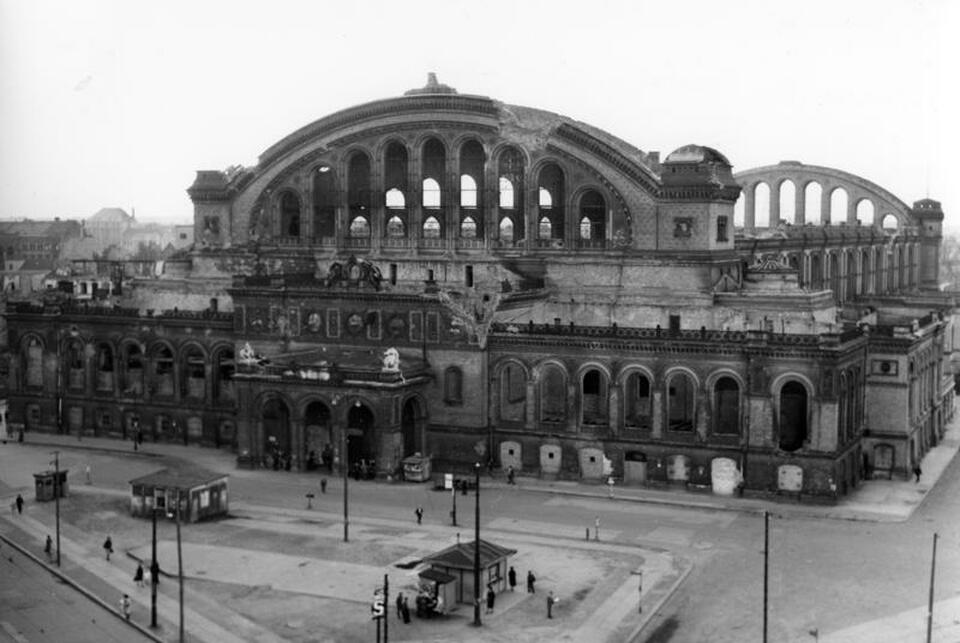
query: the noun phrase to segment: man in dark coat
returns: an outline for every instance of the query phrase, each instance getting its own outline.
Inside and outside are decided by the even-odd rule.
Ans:
[[[534,584],[536,580],[532,570],[528,571],[527,580],[527,593],[535,593],[535,589]]]
[[[492,587],[488,585],[488,589],[486,595],[486,613],[491,613],[494,611],[495,599],[495,593]]]
[[[516,573],[515,568],[511,566],[508,572],[508,580],[510,591],[515,591],[516,581],[517,583]]]
[[[23,495],[18,494],[15,500],[16,506],[18,513],[18,514],[22,514],[23,504],[24,506],[24,500],[22,496]]]

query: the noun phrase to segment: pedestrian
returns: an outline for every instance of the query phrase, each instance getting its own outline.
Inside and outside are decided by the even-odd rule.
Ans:
[[[87,486],[92,484],[91,479],[91,468],[89,464],[87,464],[85,468],[85,476]]]
[[[508,581],[511,592],[515,591],[515,587],[517,582],[516,572],[514,567],[510,566],[508,573]]]
[[[915,476],[915,483],[919,483],[922,472],[921,468],[919,464],[915,464],[913,468],[913,472]]]
[[[44,546],[44,551],[48,558],[48,560],[52,558],[52,550],[53,544],[51,536],[48,534],[46,537],[45,548]]]
[[[130,599],[127,593],[123,595],[120,601],[120,609],[126,620],[130,620]]]
[[[328,481],[326,477],[322,477],[320,483],[321,493],[325,494],[326,492],[327,485]]]
[[[144,586],[144,570],[142,564],[138,562],[138,565],[133,579],[139,588]]]
[[[598,516],[596,516],[595,519],[595,540],[599,540],[600,524],[600,520]]]
[[[416,520],[417,518],[417,525],[422,524],[422,519],[424,511],[422,507],[418,506],[415,510]]]
[[[527,577],[527,593],[535,593],[535,581],[536,579],[532,570],[529,570]]]
[[[409,625],[410,621],[410,612],[407,597],[404,597],[402,605],[402,618],[404,623]]]
[[[495,593],[491,585],[488,585],[486,596],[486,613],[490,614],[494,611],[495,597]]]
[[[607,481],[609,498],[614,499],[614,486],[615,482],[613,477],[609,476]]]
[[[513,485],[515,484],[515,471],[513,467],[512,466],[508,468],[507,477],[508,484]]]
[[[402,619],[403,613],[403,609],[404,597],[402,592],[397,594],[396,603],[396,608],[397,616],[398,620]]]
[[[559,602],[559,598],[555,597],[552,591],[549,591],[547,598],[547,617],[552,620],[552,610],[555,604]]]
[[[106,556],[106,560],[109,561],[110,557],[113,552],[112,540],[109,534],[103,544],[103,548],[105,551]]]
[[[22,514],[24,502],[22,495],[18,494],[15,500],[16,507],[18,514]]]

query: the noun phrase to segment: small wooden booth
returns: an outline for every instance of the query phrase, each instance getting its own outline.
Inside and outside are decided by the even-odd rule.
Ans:
[[[474,595],[474,570],[475,540],[467,543],[458,543],[435,554],[425,557],[422,561],[430,567],[420,574],[421,579],[437,583],[438,590],[442,587],[445,602],[449,605],[451,599],[458,603],[472,604]],[[495,592],[500,593],[507,588],[508,557],[518,552],[481,539],[479,548],[480,556],[480,597],[485,596],[487,586],[492,585]]]
[[[152,473],[130,481],[131,487],[131,515],[139,517],[151,517],[155,510],[172,519],[176,517],[178,504],[181,522],[188,523],[223,516],[228,513],[228,475],[199,468],[171,468]]]
[[[67,479],[68,470],[59,470],[59,480],[57,480],[57,472],[51,470],[33,474],[35,479],[35,497],[37,501],[46,501],[55,500],[58,491],[61,498],[67,496],[69,489]]]
[[[422,456],[419,452],[402,460],[404,480],[409,481],[422,482],[431,480],[431,460],[430,456]]]

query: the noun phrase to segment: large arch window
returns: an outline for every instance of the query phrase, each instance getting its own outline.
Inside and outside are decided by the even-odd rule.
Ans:
[[[566,403],[567,395],[565,374],[557,365],[546,365],[543,370],[540,382],[540,403],[541,408],[540,419],[545,422],[563,422],[566,418]]]
[[[423,180],[422,191],[422,202],[424,208],[436,209],[441,207],[441,191],[439,183],[434,178],[428,178]]]
[[[82,342],[78,340],[69,341],[65,354],[67,370],[68,375],[67,380],[68,389],[81,391],[85,389],[86,383],[85,374],[85,364],[84,347]]]
[[[538,239],[545,240],[551,239],[552,235],[553,226],[550,219],[544,216],[540,220],[538,226]]]
[[[124,395],[139,396],[143,394],[144,368],[144,357],[139,347],[135,344],[127,344],[125,348],[124,362],[124,376],[123,391]]]
[[[199,348],[193,347],[187,350],[183,358],[182,370],[183,376],[181,382],[181,396],[197,399],[203,399],[205,396],[206,382],[205,367],[206,360]]]
[[[386,229],[387,237],[396,238],[406,236],[406,227],[402,218],[395,214],[389,218],[387,222]]]
[[[96,366],[97,364],[96,381],[96,389],[103,391],[109,391],[113,389],[114,385],[114,354],[112,349],[109,344],[101,343],[97,349]]]
[[[581,384],[581,401],[582,423],[586,425],[601,425],[607,423],[607,392],[606,379],[603,373],[597,369],[591,369],[584,374]]]
[[[477,224],[473,217],[469,216],[465,216],[461,222],[460,233],[461,238],[472,239],[477,238]]]
[[[590,190],[583,195],[580,201],[580,238],[586,240],[605,240],[606,229],[605,225],[606,205],[603,196],[595,190]]]
[[[500,222],[499,227],[499,236],[502,241],[508,242],[512,242],[514,238],[514,225],[512,219],[508,217],[503,217]]]
[[[361,152],[355,152],[350,158],[348,166],[348,204],[351,215],[356,216],[356,214],[368,210],[370,206],[370,159]]]
[[[349,234],[350,238],[367,238],[370,234],[370,227],[368,219],[364,216],[355,216],[350,223]]]
[[[669,378],[667,385],[668,400],[667,409],[667,427],[673,431],[692,431],[694,424],[695,402],[696,389],[695,384],[691,376],[685,373],[676,373]]]
[[[515,148],[508,148],[499,155],[498,169],[499,206],[501,210],[508,210],[514,221],[515,227],[513,231],[515,239],[525,239],[525,225],[524,205],[522,196],[524,192],[524,178],[525,166],[522,154]]]
[[[716,382],[714,388],[714,432],[720,434],[738,434],[740,425],[740,392],[738,382],[730,377],[721,377]]]
[[[472,176],[464,174],[460,180],[460,204],[462,208],[468,208],[472,209],[477,207],[478,202],[477,195],[477,185]]]
[[[431,215],[424,220],[423,227],[423,237],[427,239],[437,239],[441,237],[441,223],[436,217]]]
[[[543,210],[547,210],[552,208],[553,204],[553,200],[551,195],[549,191],[545,188],[541,187],[539,190],[539,207]]]
[[[39,340],[35,337],[31,337],[28,341],[24,351],[25,379],[26,386],[33,387],[43,387],[43,347]]]
[[[505,209],[514,209],[515,205],[514,188],[512,183],[507,177],[500,177],[499,184],[499,200],[500,208]]]
[[[450,405],[458,405],[462,404],[462,383],[463,377],[461,369],[455,366],[450,366],[445,370],[444,377],[444,401]]]
[[[779,424],[779,448],[785,451],[794,451],[802,447],[807,439],[808,428],[807,423],[807,390],[800,382],[790,381],[783,386],[780,393]]]
[[[172,351],[167,346],[161,346],[156,349],[153,354],[154,374],[153,384],[155,388],[155,394],[162,396],[171,396],[175,393],[174,382],[174,361]]]
[[[624,392],[625,408],[625,424],[628,428],[649,429],[651,425],[651,387],[649,379],[641,372],[631,372],[626,379]]]
[[[301,205],[299,197],[291,191],[284,191],[281,197],[280,207],[281,211],[281,236],[296,237],[300,236]]]
[[[399,188],[390,188],[385,195],[385,204],[388,209],[404,209],[406,206],[404,194]]]
[[[542,219],[546,219],[550,222],[551,238],[562,239],[565,235],[565,215],[563,206],[564,200],[564,178],[561,169],[555,163],[549,163],[541,169],[538,179],[538,202],[540,213],[541,229],[543,228]]]

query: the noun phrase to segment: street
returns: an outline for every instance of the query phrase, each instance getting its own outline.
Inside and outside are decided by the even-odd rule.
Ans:
[[[326,495],[319,492],[320,473],[305,474],[231,469],[231,454],[206,449],[150,446],[137,454],[61,447],[61,467],[70,470],[71,497],[63,503],[64,533],[101,566],[99,546],[107,532],[127,558],[147,556],[148,522],[123,518],[130,479],[163,467],[171,453],[186,454],[196,463],[229,471],[232,521],[195,524],[184,530],[190,554],[185,556],[191,596],[198,597],[204,616],[244,638],[304,640],[305,631],[316,626],[312,612],[341,609],[343,603],[330,600],[337,584],[318,582],[343,568],[358,547],[382,566],[438,541],[438,548],[457,537],[472,539],[474,494],[457,496],[458,528],[450,526],[451,492],[434,490],[431,484],[350,481],[351,543],[342,543],[342,482],[329,474]],[[582,494],[593,489],[572,483],[557,483],[563,494],[490,480],[481,479],[481,528],[521,544],[562,596],[584,589],[576,608],[587,614],[636,596],[636,580],[630,580],[635,565],[660,565],[663,581],[644,589],[666,602],[655,614],[651,597],[639,641],[762,641],[763,609],[763,519],[758,514],[630,501]],[[933,531],[941,535],[937,561],[937,600],[955,596],[960,575],[960,467],[954,459],[922,505],[907,522],[870,522],[806,517],[771,503],[768,628],[770,641],[812,641],[868,621],[926,605]],[[30,518],[49,526],[53,503],[33,503],[30,474],[47,468],[50,447],[12,444],[0,449],[0,470],[8,498],[18,487],[28,500]],[[529,629],[529,610],[542,608],[505,596],[505,613],[492,622],[484,640],[551,640],[558,632]],[[173,577],[163,582],[164,600],[174,600],[173,525],[161,524],[160,535],[164,571]],[[681,579],[654,559],[658,552],[672,556],[689,574],[672,594],[667,579]],[[245,571],[241,562],[244,550],[271,552],[269,562]],[[330,640],[365,640],[366,634],[330,629]],[[349,587],[350,600],[362,603],[370,588]],[[591,634],[576,629],[572,610],[566,640]],[[390,637],[405,641],[414,633],[394,626]],[[635,632],[611,625],[609,641]],[[280,554],[309,555],[310,565],[288,560]],[[414,508],[424,507],[423,528],[417,528]],[[322,560],[343,560],[336,569],[318,566]],[[632,607],[627,605],[609,619],[624,620]],[[216,565],[215,559],[236,550],[238,557]],[[281,626],[269,613],[284,605]],[[86,485],[81,471],[91,466],[92,485]],[[567,552],[553,565],[549,549]],[[308,514],[306,493],[316,494]],[[256,570],[287,569],[272,576]],[[919,641],[926,622],[920,621],[916,630]],[[237,567],[237,575],[216,571]],[[513,625],[526,634],[518,639]]]

